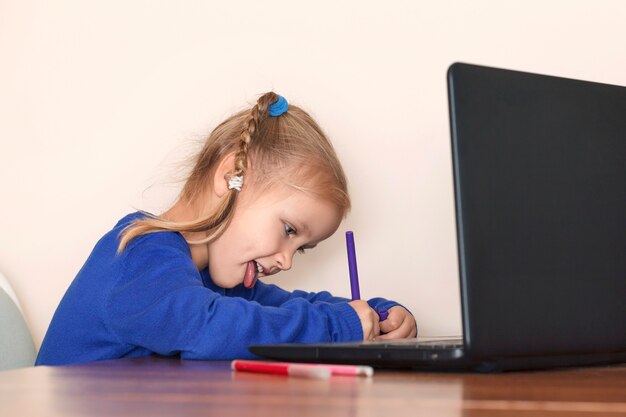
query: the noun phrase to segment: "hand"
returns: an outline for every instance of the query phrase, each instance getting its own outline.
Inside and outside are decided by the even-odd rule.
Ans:
[[[379,318],[378,313],[368,305],[367,301],[361,300],[355,300],[348,303],[356,312],[361,322],[363,333],[363,337],[365,341],[373,340],[380,335]],[[391,316],[391,309],[390,314]]]
[[[413,338],[417,336],[417,328],[415,318],[404,308],[400,306],[394,306],[388,310],[388,318],[380,323],[380,329],[384,334],[376,337],[376,340],[382,340],[406,338]]]

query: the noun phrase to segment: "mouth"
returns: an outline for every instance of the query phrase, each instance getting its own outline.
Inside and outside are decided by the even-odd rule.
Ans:
[[[254,287],[258,277],[258,272],[256,268],[256,261],[249,261],[247,264],[243,279],[243,284],[246,288],[250,288]]]
[[[247,288],[253,288],[256,282],[259,277],[267,276],[272,274],[272,272],[266,268],[262,266],[258,261],[252,260],[247,263],[246,270],[244,274],[243,285]]]
[[[263,266],[257,261],[256,260],[254,261],[257,271],[257,276],[265,276],[272,275],[272,272],[268,269]]]

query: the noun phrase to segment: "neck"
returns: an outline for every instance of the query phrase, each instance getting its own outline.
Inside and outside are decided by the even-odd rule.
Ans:
[[[195,205],[182,200],[178,200],[175,205],[165,212],[160,216],[170,221],[179,222],[184,222],[193,221],[197,219],[203,214],[202,210],[197,208]],[[202,270],[208,266],[208,248],[206,244],[190,245],[188,243],[190,250],[192,259],[198,270]],[[201,240],[206,237],[206,232],[181,232],[182,236],[188,241]]]

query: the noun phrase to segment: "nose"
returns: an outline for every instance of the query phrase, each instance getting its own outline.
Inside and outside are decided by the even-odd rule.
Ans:
[[[276,256],[275,260],[277,265],[281,270],[285,271],[291,269],[292,266],[293,254],[289,253],[286,251],[282,252],[279,252]]]

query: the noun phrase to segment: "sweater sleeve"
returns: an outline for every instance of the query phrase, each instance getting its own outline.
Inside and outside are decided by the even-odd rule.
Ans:
[[[333,342],[361,340],[363,336],[360,321],[354,310],[345,302],[332,303],[319,301],[312,303],[301,297],[284,300],[277,306],[264,306],[253,300],[223,296],[203,286],[200,275],[187,255],[177,248],[146,243],[130,248],[122,256],[126,256],[124,270],[119,280],[108,290],[105,322],[121,343],[127,344],[130,348],[140,346],[162,355],[180,354],[182,358],[218,360],[253,357],[246,348],[252,344],[299,342]]]
[[[299,298],[303,299],[311,303],[319,302],[334,303],[345,303],[351,300],[341,297],[336,297],[325,291],[317,292],[307,292],[299,290],[287,291],[273,284],[267,284],[258,279],[255,285],[252,289],[246,289],[243,285],[239,285],[231,290],[227,290],[227,294],[244,298],[248,300],[255,301],[263,305],[270,306],[279,306],[291,300]]]
[[[266,284],[259,280],[252,289],[247,289],[241,285],[227,292],[229,295],[236,296],[255,301],[263,305],[270,306],[279,306],[293,299],[301,298],[311,303],[321,302],[332,303],[346,303],[352,300],[347,298],[334,296],[327,291],[315,292],[307,292],[299,290],[295,290],[291,292],[285,290],[273,284]],[[383,310],[387,310],[395,306],[399,306],[399,303],[379,297],[372,298],[367,301],[370,307],[378,311]]]

